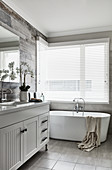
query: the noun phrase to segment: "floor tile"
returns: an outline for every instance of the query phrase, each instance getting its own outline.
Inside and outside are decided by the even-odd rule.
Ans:
[[[98,159],[95,161],[95,165],[98,166],[110,168],[112,168],[112,160],[106,159]]]
[[[61,154],[56,152],[49,152],[49,151],[45,153],[42,157],[48,159],[58,160],[61,156]]]
[[[97,148],[96,148],[90,152],[88,152],[82,151],[81,156],[85,157],[89,157],[96,158],[98,154]]]
[[[64,148],[62,152],[60,153],[63,154],[71,154],[78,155],[78,156],[82,154],[82,151],[77,148],[78,149],[68,148]]]
[[[75,164],[67,162],[60,161],[59,160],[53,168],[53,170],[73,170],[75,165]]]
[[[30,170],[50,170],[52,169],[44,168],[33,167],[32,166]]]
[[[111,168],[100,167],[96,167],[96,170],[112,170]]]
[[[55,152],[62,153],[62,152],[64,149],[64,147],[56,146],[52,147],[51,147],[50,151],[53,152]]]
[[[62,154],[59,160],[71,162],[75,163],[73,162],[77,162],[79,156],[72,153],[73,154],[67,153],[66,154]]]
[[[42,158],[33,166],[43,168],[47,168],[52,169],[56,162],[56,160],[48,159],[44,159]]]
[[[102,151],[98,152],[97,158],[100,159],[107,159],[112,160],[112,151],[107,151],[109,150],[105,151]]]
[[[88,157],[80,156],[78,159],[77,163],[81,164],[94,165],[95,165],[95,161],[96,159],[92,157]]]
[[[60,140],[50,140],[48,147],[49,151],[45,152],[45,147],[44,147],[36,154],[23,165],[17,170],[21,170],[64,170],[112,170],[112,135],[110,135],[107,140],[103,143],[102,143],[100,147],[96,148],[90,152],[86,152],[82,151],[77,148],[77,142],[66,141]],[[76,167],[75,165],[76,163]],[[95,168],[96,165],[96,169]]]
[[[75,169],[73,170],[95,170],[95,166],[88,165],[76,164]]]

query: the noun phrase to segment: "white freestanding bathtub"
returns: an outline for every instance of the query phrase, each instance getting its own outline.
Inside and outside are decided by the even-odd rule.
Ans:
[[[86,117],[89,116],[96,117],[100,117],[101,119],[101,135],[100,133],[101,142],[104,142],[106,140],[107,136],[108,129],[110,118],[110,114],[105,113],[91,112],[84,112],[84,115],[82,112],[77,113],[72,111],[50,111],[50,137],[56,139],[60,139],[76,141],[82,141],[85,136],[86,132]]]

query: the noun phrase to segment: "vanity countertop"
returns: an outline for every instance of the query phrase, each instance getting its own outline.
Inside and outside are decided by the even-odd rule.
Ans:
[[[21,111],[27,109],[38,107],[43,106],[47,104],[50,104],[50,102],[46,101],[38,103],[34,102],[26,102],[28,103],[15,102],[14,104],[10,105],[0,105],[0,116],[5,114],[10,113],[17,111]]]
[[[42,114],[45,113],[49,112],[49,106],[50,102],[46,101],[39,103],[32,103],[34,102],[28,103],[16,103],[13,105],[4,106],[0,105],[0,128],[6,127],[13,124],[18,123],[25,120],[29,119]]]

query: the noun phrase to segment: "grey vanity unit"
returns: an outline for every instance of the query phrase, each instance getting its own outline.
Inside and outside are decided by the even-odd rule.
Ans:
[[[31,157],[37,152],[44,146],[47,146],[47,144],[49,140],[49,102],[43,102],[41,103],[37,103],[19,104],[15,106],[0,106],[0,170],[15,170],[18,168]]]

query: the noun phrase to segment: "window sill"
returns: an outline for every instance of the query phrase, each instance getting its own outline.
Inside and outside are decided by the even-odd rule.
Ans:
[[[56,103],[60,103],[65,104],[63,103],[68,104],[73,104],[74,102],[73,101],[69,101],[57,100],[49,100],[52,104],[52,102]],[[98,102],[93,102],[85,101],[85,104],[100,104],[98,105],[103,104],[109,104],[109,102],[100,102],[96,101]]]

